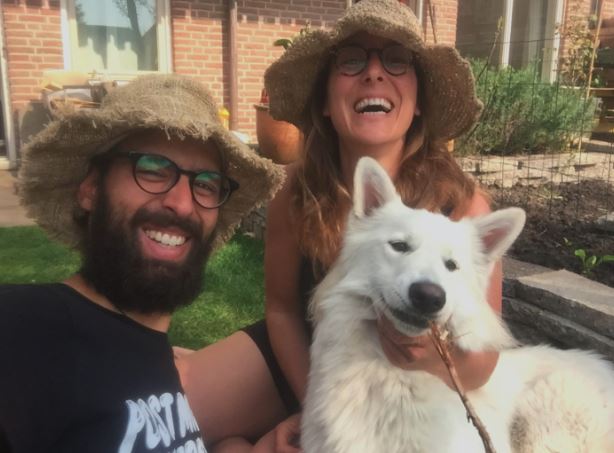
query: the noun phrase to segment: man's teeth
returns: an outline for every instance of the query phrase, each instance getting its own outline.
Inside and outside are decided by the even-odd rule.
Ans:
[[[355,104],[355,111],[359,113],[380,112],[388,113],[392,108],[392,104],[387,100],[383,98],[367,98],[362,100]]]
[[[182,236],[170,235],[167,233],[163,233],[159,231],[150,230],[146,230],[145,233],[149,238],[164,245],[169,246],[178,246],[184,244],[186,241],[186,237]]]

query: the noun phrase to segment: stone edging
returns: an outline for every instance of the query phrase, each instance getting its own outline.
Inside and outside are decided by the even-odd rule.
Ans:
[[[514,334],[524,343],[548,343],[563,348],[575,348],[595,350],[614,362],[614,289],[565,270],[556,271],[508,258],[504,258],[504,283],[503,316]]]

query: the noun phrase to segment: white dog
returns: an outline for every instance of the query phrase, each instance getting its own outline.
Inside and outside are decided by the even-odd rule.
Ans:
[[[311,371],[303,415],[301,441],[305,453],[393,453],[484,452],[484,447],[475,427],[469,422],[459,396],[435,376],[422,371],[405,371],[390,364],[382,351],[374,321],[385,316],[403,335],[425,335],[430,321],[446,328],[460,349],[476,351],[494,349],[502,351],[496,368],[486,385],[467,394],[488,432],[497,452],[567,452],[614,453],[614,370],[610,363],[589,352],[557,350],[548,346],[518,347],[498,316],[486,303],[486,290],[491,269],[524,228],[525,212],[515,207],[476,218],[453,222],[444,216],[404,206],[387,174],[372,158],[362,158],[357,165],[354,182],[354,203],[340,257],[316,291],[312,303],[316,326],[311,353]]]

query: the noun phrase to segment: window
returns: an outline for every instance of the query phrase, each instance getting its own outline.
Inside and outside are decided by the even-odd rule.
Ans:
[[[501,0],[459,0],[458,9],[456,46],[462,55],[466,57],[473,57],[487,59],[489,55],[493,54],[494,63],[497,63],[497,56],[501,51],[501,39],[499,27],[499,20],[504,16],[504,2]],[[499,32],[499,38],[495,44],[495,39]]]
[[[556,62],[560,37],[556,31],[556,24],[561,22],[563,0],[459,0],[457,31],[457,47],[463,56],[487,59],[490,55],[492,64],[509,65],[519,68],[535,65],[544,80],[553,81],[556,76]]]
[[[170,33],[168,9],[168,0],[63,0],[62,7],[65,18],[66,31],[64,35],[65,65],[67,69],[85,72],[96,72],[116,74],[124,74],[157,71],[170,73]]]
[[[546,38],[546,19],[548,12],[548,0],[514,0],[514,6],[513,17],[511,26],[510,49],[508,64],[516,68],[526,67],[530,65],[539,64],[543,59],[543,52],[553,45],[551,40]]]
[[[424,3],[424,0],[409,0],[405,2],[414,12],[419,20],[421,21],[422,19]]]

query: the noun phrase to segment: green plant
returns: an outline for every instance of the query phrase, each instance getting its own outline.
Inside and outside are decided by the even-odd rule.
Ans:
[[[595,269],[603,263],[610,262],[614,262],[614,255],[604,255],[600,256],[587,254],[587,250],[580,248],[574,250],[574,256],[578,257],[581,262],[582,268],[581,273],[584,275],[589,276],[593,273]],[[566,238],[563,238],[565,245],[573,248],[573,243]]]
[[[588,18],[581,14],[577,13],[575,14],[570,14],[564,26],[559,28],[561,39],[565,47],[565,52],[559,61],[559,75],[561,83],[570,86],[586,86],[589,79],[589,74],[594,44],[594,36],[596,25],[596,17],[592,16]],[[581,0],[572,0],[572,4],[569,7],[569,11],[581,12],[585,3]],[[592,78],[591,86],[600,86],[601,81],[599,76]]]
[[[289,38],[281,38],[274,41],[273,45],[276,46],[282,47],[286,50],[292,46],[293,42],[293,40]]]
[[[300,29],[298,34],[291,38],[281,38],[274,41],[273,45],[275,46],[282,47],[286,50],[288,49],[292,46],[294,41],[297,37],[305,35],[310,29],[310,23],[308,22],[304,27]]]
[[[458,141],[457,149],[460,154],[491,154],[538,153],[552,151],[559,151],[568,147],[583,134],[591,130],[593,125],[596,102],[591,96],[587,101],[583,90],[567,87],[559,83],[543,83],[535,65],[520,69],[510,67],[500,68],[493,68],[483,60],[473,59],[471,63],[474,74],[481,74],[476,84],[477,95],[484,102],[485,107],[479,122],[472,130]]]
[[[607,262],[614,262],[614,255],[604,255],[602,256],[590,255],[583,249],[577,249],[574,251],[574,255],[579,258],[582,264],[582,274],[587,275],[591,275],[596,268],[601,264]]]

